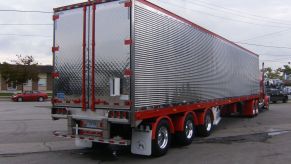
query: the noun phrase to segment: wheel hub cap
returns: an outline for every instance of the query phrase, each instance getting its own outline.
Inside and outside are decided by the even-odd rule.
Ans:
[[[206,130],[209,131],[211,130],[212,126],[211,119],[209,115],[207,116],[206,117],[205,123],[206,125]]]
[[[161,127],[158,132],[158,144],[161,149],[167,148],[166,147],[168,143],[169,136],[168,131],[166,127]]]
[[[193,135],[194,131],[193,128],[193,124],[189,119],[186,123],[186,125],[185,130],[187,139],[191,139]]]

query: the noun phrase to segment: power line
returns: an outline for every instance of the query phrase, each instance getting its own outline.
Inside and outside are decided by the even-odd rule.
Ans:
[[[231,18],[220,16],[219,16],[205,12],[200,10],[196,10],[192,9],[177,5],[177,4],[170,3],[168,2],[164,2],[160,1],[160,3],[162,3],[166,5],[170,5],[174,7],[180,8],[181,9],[185,9],[193,12],[197,12],[203,14],[213,17],[218,18],[225,20],[231,21],[244,23],[258,26],[262,26],[267,27],[265,26],[276,28],[287,28],[287,26],[279,26],[275,25],[261,24],[245,21],[233,19]]]
[[[273,60],[269,59],[264,60],[266,61],[270,61],[268,60],[273,61],[277,61],[286,60],[290,59],[291,61],[291,57],[287,57],[289,58],[283,58],[271,59]]]
[[[44,35],[30,34],[0,34],[0,36],[16,36],[31,37],[42,37],[47,38],[51,38],[53,37]]]
[[[273,56],[278,57],[291,56],[291,54],[289,55],[282,55],[268,54],[260,54],[260,56],[264,57]]]
[[[195,5],[201,7],[210,9],[215,10],[219,12],[223,12],[225,15],[225,12],[232,13],[230,14],[235,15],[239,17],[250,19],[256,21],[256,22],[261,21],[268,23],[268,22],[272,24],[278,24],[283,25],[290,26],[291,24],[279,22],[277,21],[265,20],[261,18],[256,18],[248,16],[247,16],[244,14],[243,14],[236,12],[231,11],[228,9],[219,8],[215,7],[211,7],[214,5],[205,4],[207,5],[203,4],[202,5],[200,1],[191,2],[193,1],[186,1],[189,3],[193,5]]]
[[[255,46],[263,47],[272,48],[287,49],[291,49],[291,47],[285,47],[275,46],[265,45],[257,44],[249,43],[239,42],[235,42],[235,43],[248,45]]]
[[[1,26],[51,26],[54,24],[35,24],[31,23],[33,24],[28,24],[24,23],[24,24],[19,23],[13,24],[3,23],[1,24],[0,25]]]
[[[233,11],[233,12],[238,13],[244,13],[248,15],[248,16],[255,17],[260,19],[264,19],[269,21],[272,20],[278,23],[279,22],[285,21],[286,22],[287,20],[278,19],[267,17],[262,16],[253,14],[254,13],[250,13],[242,10],[231,8],[227,8],[223,6],[214,4],[211,4],[204,1],[198,0],[197,0],[194,2],[199,2],[210,6],[214,6],[218,8],[219,9],[224,9],[230,12]],[[291,22],[289,19],[288,22],[289,20],[291,24]],[[229,11],[230,9],[231,11]]]
[[[238,42],[240,42],[252,40],[265,37],[268,36],[274,35],[280,33],[285,32],[291,30],[291,28],[289,28],[287,29],[275,32],[265,34],[256,36],[248,39],[245,39]]]
[[[282,63],[286,63],[286,64],[290,61],[291,61],[291,60],[288,61],[281,61],[267,60],[262,60],[260,61],[267,62],[273,62]]]
[[[35,13],[50,14],[54,12],[45,11],[33,10],[14,10],[0,9],[0,12],[14,12],[29,13]]]

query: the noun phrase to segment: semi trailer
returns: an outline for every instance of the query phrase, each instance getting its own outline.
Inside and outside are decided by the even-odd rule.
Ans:
[[[55,136],[75,139],[77,145],[89,147],[97,143],[101,143],[113,145],[130,146],[133,154],[160,156],[167,152],[172,141],[182,145],[189,145],[195,136],[209,136],[214,126],[220,122],[221,116],[235,113],[248,117],[255,117],[258,113],[259,104],[268,108],[268,98],[264,93],[263,83],[260,75],[258,55],[200,26],[146,0],[95,0],[54,9],[54,37],[52,50],[53,54],[53,92],[51,116],[54,120],[61,119],[67,119],[68,132],[54,131]]]

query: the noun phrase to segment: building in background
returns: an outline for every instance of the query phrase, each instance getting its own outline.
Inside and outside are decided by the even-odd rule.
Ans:
[[[37,68],[39,72],[38,77],[39,77],[38,81],[28,80],[23,89],[26,91],[36,90],[45,92],[50,93],[52,92],[52,77],[51,75],[53,71],[53,67],[48,65],[38,65]],[[1,73],[0,76],[0,93],[6,93],[21,92],[23,86],[19,85],[18,86],[14,83],[6,83],[4,79],[1,77]]]

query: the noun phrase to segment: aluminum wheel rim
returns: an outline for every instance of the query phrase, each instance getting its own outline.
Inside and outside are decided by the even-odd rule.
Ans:
[[[209,131],[211,130],[212,126],[211,119],[209,115],[207,115],[206,118],[205,122],[206,126],[206,130]]]
[[[191,120],[187,120],[185,128],[186,135],[187,139],[191,139],[193,135],[194,131],[193,128],[193,124]]]
[[[39,101],[41,101],[42,103],[43,100],[42,96],[41,98],[40,96]]]
[[[168,129],[165,127],[161,127],[158,132],[158,144],[161,149],[167,148],[166,147],[168,143],[169,138],[168,133]]]

